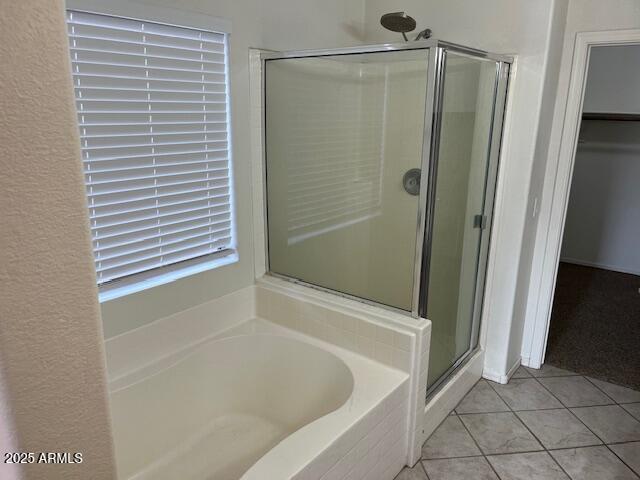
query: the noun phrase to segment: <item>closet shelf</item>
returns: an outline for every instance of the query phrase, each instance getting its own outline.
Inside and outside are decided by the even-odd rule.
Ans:
[[[640,121],[640,113],[605,113],[585,112],[581,115],[583,120],[592,120],[615,121]]]

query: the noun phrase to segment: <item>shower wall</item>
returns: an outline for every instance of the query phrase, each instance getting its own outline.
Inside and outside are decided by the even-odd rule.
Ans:
[[[329,58],[313,58],[271,61],[267,63],[266,111],[267,119],[268,203],[270,270],[329,288],[407,310],[411,310],[418,201],[403,190],[402,177],[407,170],[420,166],[424,119],[424,102],[426,87],[426,51],[422,59],[389,62],[367,59],[366,55]]]

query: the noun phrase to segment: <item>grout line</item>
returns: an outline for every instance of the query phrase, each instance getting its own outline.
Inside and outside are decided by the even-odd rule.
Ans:
[[[548,450],[544,450],[547,454],[552,460],[560,469],[566,475],[569,480],[573,478],[558,461]]]
[[[570,408],[577,408],[575,407],[570,407],[568,406],[559,398],[548,388],[538,379],[536,377],[535,379],[540,386],[546,391],[556,400],[565,408],[569,409]],[[556,377],[554,378],[558,378],[560,377]]]
[[[482,456],[485,456],[484,452],[479,454],[471,455],[458,455],[450,457],[433,458],[425,459],[421,459],[424,461],[446,460],[453,459],[459,459],[474,458]]]
[[[475,438],[464,422],[461,419],[460,421],[470,437],[480,452],[481,452],[482,456],[491,469],[495,474],[498,479],[502,479],[498,473],[493,466],[487,457],[487,456],[476,440]]]
[[[635,402],[631,403],[619,404],[619,406],[633,418],[638,421],[640,422],[640,416],[637,417],[624,407],[626,406],[633,405],[640,405],[640,402]]]
[[[559,463],[549,452],[549,451],[544,444],[533,432],[526,424],[518,415],[500,395],[498,391],[492,386],[493,389],[496,393],[504,402],[511,411],[514,416],[520,421],[525,428],[536,440],[542,448],[544,453],[545,452],[567,477],[569,480],[572,478]],[[560,404],[564,406],[564,404],[558,399],[550,392],[551,396],[560,402]],[[532,376],[537,382],[539,384],[544,388],[544,385]],[[568,410],[566,407],[563,409]]]
[[[615,404],[620,405],[622,404],[616,400],[610,395],[592,381],[587,377],[583,375],[583,379],[584,378],[592,385],[597,389],[603,393],[606,397],[611,399]],[[611,383],[609,382],[604,382],[607,383]],[[622,387],[625,388],[629,388],[627,387]],[[616,384],[611,384],[614,385]]]
[[[498,392],[493,384],[496,383],[496,385],[499,385],[495,382],[487,382],[491,388],[505,404],[509,410],[509,411],[513,411],[511,407]],[[525,379],[516,379],[519,380],[527,380]]]
[[[589,408],[587,407],[565,407],[582,425],[598,439],[602,442],[603,445],[606,445],[606,443],[603,438],[602,438],[594,431],[586,425],[586,423],[581,420],[571,409],[572,408]],[[546,390],[563,405],[564,405],[559,399],[540,382],[537,382]],[[580,447],[576,447],[574,448],[578,448]]]
[[[427,480],[430,480],[430,478],[428,474],[424,465],[424,463],[423,459],[420,459],[420,462],[419,462],[423,471],[425,475]]]
[[[463,426],[463,427],[474,443],[478,449],[478,451],[482,454],[480,455],[486,456],[486,454],[482,448],[480,446],[471,432],[466,425],[461,419],[460,422]]]
[[[640,440],[630,440],[626,441],[616,442],[611,442],[606,445],[611,445],[613,446],[629,444],[634,443],[640,443]]]
[[[620,445],[624,445],[627,443],[635,443],[633,442],[622,442],[624,443],[610,444],[609,445],[605,444],[586,445],[575,447],[564,447],[558,448],[548,449],[549,452],[562,451],[573,450],[585,448],[600,447],[614,445],[612,446]]]
[[[560,468],[560,470],[564,472],[568,479],[571,479],[571,477],[553,456],[549,452],[549,451],[542,441],[518,415],[516,411],[513,412],[516,417],[522,424],[525,428],[538,442],[542,448],[544,453]]]
[[[589,428],[587,424],[580,419],[574,412],[569,409],[570,413],[581,423],[592,433],[603,443],[601,444],[607,446],[607,442],[602,438],[594,431],[590,428]],[[581,448],[579,447],[574,447],[577,448]]]
[[[614,403],[611,403],[607,404],[602,404],[584,405],[570,406],[563,404],[564,407],[569,409],[572,408],[583,408],[598,407],[615,406],[619,406],[618,404]]]
[[[614,404],[615,404],[619,403],[609,395],[603,390],[601,389],[587,378],[586,376],[582,375],[579,376],[588,382],[587,383],[591,385],[597,389],[599,391]],[[600,406],[598,405],[592,405],[595,406]]]
[[[600,437],[597,433],[588,427],[585,422],[582,421],[570,408],[588,408],[591,406],[587,406],[583,407],[567,407],[567,410],[581,423],[591,432],[593,433],[595,437],[599,439],[603,444],[597,446],[603,446],[612,453],[615,457],[619,458],[622,463],[626,466],[633,472],[635,471],[628,465],[612,450],[604,439]],[[542,382],[537,382],[544,388],[552,395],[560,401],[564,405],[561,400],[556,397]],[[619,404],[615,403],[616,402],[603,391],[606,397],[611,399],[614,403],[613,405],[617,406],[622,409]],[[586,446],[584,447],[574,447],[574,449],[583,448],[590,448]],[[592,405],[595,406],[613,406],[610,404],[608,405]],[[582,376],[583,379],[587,377]],[[558,464],[561,469],[562,467]],[[590,381],[589,383],[593,385]],[[550,456],[553,458],[553,455]],[[589,381],[588,379],[585,380]]]
[[[606,442],[594,431],[586,425],[586,423],[581,420],[571,409],[572,408],[589,408],[587,407],[565,407],[580,423],[582,423],[585,428],[589,431],[604,444],[606,444]],[[542,383],[538,382],[538,383],[563,405],[564,405],[554,394],[545,387]]]
[[[473,412],[457,413],[456,415],[460,417],[476,415],[493,414],[507,413],[511,413],[511,410],[503,410],[501,411],[493,411]]]
[[[445,416],[445,417],[438,425],[433,431],[430,436],[426,439],[421,448],[421,451],[420,460],[424,459],[422,450],[424,447],[435,433],[451,415],[450,414],[450,413]],[[462,422],[459,418],[458,421]]]
[[[536,380],[538,384],[563,406],[562,407],[537,409],[514,410],[503,398],[493,385],[493,382],[482,379],[475,383],[472,389],[481,381],[485,381],[505,404],[508,409],[507,411],[458,413],[453,409],[434,431],[435,432],[452,413],[456,416],[461,417],[475,415],[506,413],[512,413],[517,419],[541,446],[543,450],[486,454],[464,422],[459,418],[460,422],[482,455],[476,455],[449,457],[437,459],[427,459],[421,457],[420,462],[427,479],[430,480],[424,462],[431,460],[450,460],[483,457],[498,478],[501,478],[487,457],[545,452],[568,478],[572,478],[551,453],[552,451],[574,450],[598,447],[605,447],[628,468],[635,474],[635,470],[612,450],[610,446],[638,443],[639,440],[606,443],[600,436],[585,424],[571,409],[601,406],[618,406],[626,412],[623,406],[583,375],[553,375],[541,377],[532,376],[514,380],[525,380],[532,378]],[[520,417],[517,412],[551,411],[549,410],[566,410],[602,443],[593,445],[587,445],[549,449],[542,442]],[[543,378],[577,377],[583,377],[614,403],[610,404],[589,405],[580,407],[568,407],[539,380]],[[638,402],[626,402],[629,404]]]
[[[604,446],[617,458],[626,466],[630,469],[632,473],[635,473],[635,471],[631,466],[627,464],[625,460],[621,457],[614,451],[610,447],[610,445],[605,444]]]
[[[555,378],[570,377],[581,376],[583,375],[578,373],[572,372],[569,373],[571,374],[553,374],[547,375],[549,374],[537,375],[531,375],[531,378],[537,378],[535,379],[542,378]]]
[[[463,416],[483,414],[488,414],[509,413],[511,412],[515,413],[522,412],[528,412],[547,411],[568,409],[569,407],[563,405],[558,407],[551,408],[531,409],[513,409],[507,405],[509,410],[496,411],[476,412],[456,413],[457,416]],[[580,407],[570,407],[573,408],[582,408]],[[601,406],[607,406],[606,404]]]

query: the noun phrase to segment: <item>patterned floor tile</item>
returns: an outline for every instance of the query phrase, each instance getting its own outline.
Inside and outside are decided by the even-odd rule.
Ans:
[[[570,475],[573,480],[638,480],[638,478],[632,471],[605,446],[597,446],[573,449],[550,451],[551,454],[565,471]]]
[[[511,380],[507,385],[495,385],[494,388],[503,400],[514,410],[531,410],[542,409],[561,408],[563,405],[551,394],[534,378],[528,379],[519,379]]]
[[[610,445],[609,447],[617,456],[639,475],[640,475],[640,442],[629,443]]]
[[[576,373],[572,372],[546,364],[545,364],[539,369],[534,369],[526,367],[526,369],[532,376],[537,378],[542,377],[549,377],[568,376],[577,375]]]
[[[532,376],[527,370],[524,366],[521,366],[516,370],[511,378],[513,379],[524,378],[531,378]]]
[[[425,459],[432,459],[458,457],[480,455],[481,453],[475,443],[462,423],[459,417],[455,416],[448,416],[427,441],[422,448],[422,457]]]
[[[487,461],[484,457],[472,457],[468,458],[451,459],[437,460],[428,460],[423,462],[426,471],[427,471],[429,480],[467,480],[471,479],[478,480],[499,480]]]
[[[640,440],[640,422],[634,418],[626,411],[617,405],[611,405],[609,406],[601,406],[574,408],[570,410],[590,429],[606,443],[611,443],[635,441]]]
[[[532,432],[543,445],[546,449],[553,449],[577,447],[598,445],[602,443],[590,430],[567,409],[559,409],[557,410],[547,410],[518,412],[517,415]]]
[[[580,376],[573,376],[569,377],[558,377],[540,378],[539,381],[543,385],[557,398],[567,407],[577,407],[613,404],[615,402],[585,378]]]
[[[640,402],[640,392],[624,387],[589,377],[587,377],[589,381],[603,391],[610,397],[618,403],[629,403]]]
[[[542,446],[539,443],[516,416],[514,413],[508,412],[504,413],[498,413],[476,414],[464,415],[460,417],[480,447],[484,454],[488,454],[511,453],[542,450]]]
[[[412,468],[405,467],[395,478],[394,480],[428,480],[423,468],[419,461],[418,464]]]
[[[640,420],[640,403],[635,403],[631,404],[626,404],[622,405],[623,408],[634,417],[638,420]]]
[[[532,453],[525,453],[505,455],[489,456],[488,459],[491,464],[502,480],[570,480],[567,476],[547,452],[536,452]]]
[[[480,380],[473,388],[462,400],[455,410],[457,414],[472,413],[485,413],[509,411],[509,408],[505,403],[485,380]]]
[[[412,469],[405,468],[395,480],[640,480],[640,393],[620,386],[575,374],[552,366],[544,366],[540,371],[520,367],[506,386],[483,380],[478,382],[423,446],[423,462]]]

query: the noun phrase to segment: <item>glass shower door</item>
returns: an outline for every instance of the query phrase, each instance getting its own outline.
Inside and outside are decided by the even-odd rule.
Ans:
[[[310,284],[411,312],[416,274],[416,252],[419,202],[418,189],[410,193],[403,186],[403,175],[421,167],[427,85],[428,49],[272,59],[265,62],[266,186],[269,272]]]
[[[448,375],[477,346],[480,315],[494,191],[501,126],[501,112],[498,112],[499,123],[495,121],[497,109],[503,108],[507,81],[499,82],[500,75],[506,80],[505,66],[496,61],[444,51],[442,65],[443,74],[435,103],[438,116],[434,136],[437,140],[432,149],[429,204],[422,277],[421,315],[431,320],[432,326],[428,381],[428,391],[433,391]]]
[[[509,67],[509,59],[435,40],[425,46],[387,47],[355,53],[352,48],[341,52],[291,52],[264,57],[265,161],[268,273],[408,312],[432,321],[428,386],[430,394],[477,348],[494,195]]]

